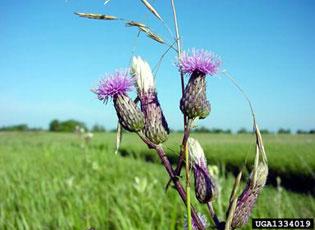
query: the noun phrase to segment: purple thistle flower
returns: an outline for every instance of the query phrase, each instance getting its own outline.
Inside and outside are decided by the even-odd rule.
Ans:
[[[129,71],[127,70],[125,71],[117,71],[113,73],[106,76],[106,78],[102,79],[99,84],[97,88],[92,90],[93,92],[97,94],[98,99],[103,101],[105,102],[110,98],[112,98],[118,95],[126,94],[127,92],[131,90],[134,84],[134,80],[133,79],[129,77]]]
[[[134,84],[134,80],[129,76],[129,69],[124,71],[117,71],[111,74],[107,75],[107,77],[101,80],[97,88],[92,90],[97,96],[99,100],[106,102],[109,98],[113,98],[113,102],[117,115],[118,119],[123,128],[129,131],[134,132],[138,132],[142,130],[144,126],[144,115],[137,106],[135,102],[127,95],[127,91],[131,90]]]
[[[221,61],[218,57],[218,56],[205,50],[200,50],[192,49],[191,54],[187,52],[183,52],[181,56],[178,61],[177,65],[180,71],[186,74],[187,73],[191,74],[196,71],[201,73],[205,75],[212,75],[216,74],[221,64]]]

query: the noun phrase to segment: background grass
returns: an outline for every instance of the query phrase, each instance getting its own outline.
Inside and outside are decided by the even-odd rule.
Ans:
[[[146,156],[146,148],[134,135],[126,134],[121,148],[132,157],[124,158],[118,155],[114,155],[114,134],[97,134],[89,145],[83,147],[81,140],[73,134],[37,133],[0,133],[0,229],[86,229],[92,227],[99,229],[182,229],[184,218],[184,207],[174,189],[170,189],[166,194],[163,189],[168,179],[165,171],[161,165],[142,160],[149,156],[153,162],[159,162],[151,153]],[[314,136],[281,136],[276,137],[266,136],[265,139],[271,167],[287,172],[291,169],[294,173],[309,174],[313,171]],[[255,208],[252,217],[313,217],[315,212],[315,200],[312,195],[293,193],[279,187],[268,186],[261,195]],[[248,153],[248,163],[253,157],[252,137],[239,135],[197,135],[207,152],[210,163],[219,162],[227,165],[227,161],[243,163]],[[222,220],[224,216],[233,180],[232,175],[221,170],[219,179],[220,183],[221,193],[214,205]],[[167,144],[169,155],[174,154],[178,148],[175,143],[181,136],[172,134]],[[294,161],[300,158],[294,155],[298,152],[305,160],[306,168]],[[195,206],[207,216],[207,211],[194,200]],[[243,229],[251,229],[249,225]]]
[[[276,186],[276,178],[280,177],[282,181],[282,185],[290,190],[315,194],[315,139],[315,135],[274,135],[264,135],[264,142],[269,161],[269,175],[268,182]],[[236,175],[239,170],[244,166],[250,171],[253,160],[255,149],[255,139],[254,135],[246,134],[237,135],[225,134],[199,134],[195,133],[191,135],[198,139],[204,148],[209,164],[219,165],[228,172],[232,172]],[[120,148],[123,155],[131,155],[137,158],[140,158],[159,163],[159,160],[153,150],[148,150],[143,144],[139,142],[136,136],[126,134],[125,141]],[[177,143],[181,143],[181,134],[176,133],[171,135],[166,145],[169,158],[172,162],[176,162],[180,147]]]

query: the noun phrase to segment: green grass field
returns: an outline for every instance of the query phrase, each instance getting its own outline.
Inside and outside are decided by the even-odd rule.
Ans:
[[[276,177],[279,176],[282,180],[283,186],[292,190],[315,194],[315,135],[264,135],[265,146],[269,161],[269,182],[276,184]],[[246,134],[241,135],[219,134],[195,134],[191,135],[198,139],[204,148],[209,164],[219,165],[226,170],[232,172],[238,172],[240,168],[246,165],[249,171],[253,161],[255,149],[255,139],[254,135]],[[127,134],[125,140],[121,147],[121,152],[125,154],[159,163],[159,159],[155,155],[154,151],[148,151],[145,145],[139,142],[136,136]],[[171,161],[176,162],[177,156],[180,148],[178,143],[181,143],[181,134],[172,134],[165,145]],[[114,143],[114,137],[112,139]]]
[[[115,134],[97,134],[88,146],[83,147],[80,139],[75,134],[39,133],[0,133],[0,229],[87,229],[91,227],[98,229],[182,229],[184,216],[184,207],[174,189],[170,189],[166,194],[163,189],[168,179],[165,171],[151,151],[146,151],[146,146],[140,143],[134,135],[129,134],[125,135],[122,145],[122,153],[133,157],[122,157],[114,154]],[[312,135],[300,136],[278,136],[266,135],[265,140],[270,166],[274,172],[287,173],[291,175],[307,175],[311,177],[314,170],[315,139]],[[293,193],[281,187],[268,186],[263,191],[251,217],[314,217],[315,209],[315,200],[313,196],[305,193]],[[254,137],[247,135],[209,135],[199,134],[198,137],[204,146],[210,164],[220,163],[228,166],[232,163],[236,165],[244,163],[246,155],[250,164],[253,157],[253,143]],[[224,217],[228,199],[234,179],[231,174],[221,171],[219,182],[221,192],[219,197],[214,204],[221,219]],[[175,141],[180,140],[180,134],[170,135],[170,139],[165,145],[170,156],[174,156],[179,148]],[[193,200],[199,211],[207,215],[206,209]],[[249,225],[243,229],[251,229]]]

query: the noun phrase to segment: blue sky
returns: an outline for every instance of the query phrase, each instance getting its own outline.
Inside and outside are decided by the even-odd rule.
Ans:
[[[126,28],[122,22],[97,21],[80,18],[74,15],[73,11],[110,14],[143,22],[147,24],[167,41],[171,42],[171,38],[162,24],[143,7],[140,0],[112,0],[104,6],[104,1],[63,0],[49,1],[29,0],[31,1],[2,0],[0,20],[0,49],[2,54],[0,60],[0,126],[27,122],[30,126],[47,127],[52,118],[65,119],[72,118],[82,120],[90,126],[98,122],[108,128],[114,128],[117,120],[112,104],[105,105],[98,101],[90,91],[104,75],[117,69],[127,67],[133,53],[141,56],[154,66],[167,47],[154,42],[143,35],[137,38],[137,30],[133,28]],[[227,69],[237,80],[251,98],[261,127],[276,130],[281,127],[294,129],[315,129],[315,109],[313,101],[315,97],[315,32],[314,28],[315,14],[315,2],[311,0],[271,0],[259,1],[245,0],[223,1],[205,0],[176,0],[181,37],[184,50],[191,48],[203,48],[219,54],[223,62],[223,69]],[[214,77],[208,77],[207,93],[212,105],[211,115],[199,124],[209,127],[230,128],[236,130],[241,127],[251,128],[250,112],[245,100],[223,75]],[[165,58],[156,77],[158,91],[161,104],[171,128],[176,129],[182,128],[182,117],[178,107],[180,96],[180,79],[174,64],[176,53],[171,51]],[[154,6],[172,29],[172,15],[169,1],[154,0]]]

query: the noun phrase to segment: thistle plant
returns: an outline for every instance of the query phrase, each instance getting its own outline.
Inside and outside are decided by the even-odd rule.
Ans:
[[[173,39],[169,42],[158,35],[146,24],[138,21],[110,15],[90,13],[75,13],[82,18],[110,21],[116,20],[124,22],[127,27],[134,27],[138,29],[138,34],[143,33],[152,40],[168,47],[166,52],[161,56],[160,61],[170,50],[175,50],[177,55],[177,66],[180,77],[182,95],[179,104],[179,108],[183,114],[183,122],[184,132],[180,146],[176,168],[174,170],[164,150],[163,143],[167,140],[169,133],[167,121],[158,98],[158,90],[155,85],[155,78],[150,66],[144,59],[138,56],[133,56],[129,69],[115,72],[106,76],[93,91],[101,101],[106,102],[112,100],[119,123],[118,130],[122,128],[126,130],[137,134],[140,138],[150,149],[154,149],[169,176],[170,180],[167,186],[172,183],[186,207],[186,213],[184,229],[196,229],[201,230],[206,229],[209,225],[205,215],[199,213],[193,205],[190,188],[191,181],[190,176],[193,172],[195,195],[200,205],[206,205],[215,228],[220,230],[240,228],[247,223],[255,203],[263,189],[266,182],[268,171],[267,159],[262,140],[251,103],[244,92],[230,75],[226,71],[222,71],[243,94],[249,103],[252,113],[256,138],[256,154],[254,166],[246,186],[239,196],[238,192],[242,173],[237,176],[230,198],[225,220],[219,219],[212,205],[216,200],[218,188],[213,176],[209,173],[205,154],[201,145],[198,141],[190,137],[192,123],[209,116],[211,109],[210,103],[207,97],[207,76],[213,76],[219,73],[222,64],[220,59],[215,53],[200,49],[192,49],[182,53],[175,5],[174,0],[170,0],[174,19],[174,37],[167,24],[155,8],[146,0],[141,0],[141,4],[153,14],[165,27]],[[185,162],[185,188],[182,184],[180,175]],[[135,88],[138,95],[134,99],[130,98],[127,93]],[[120,143],[122,132],[118,131],[117,143]],[[189,80],[185,84],[185,75]],[[176,47],[168,44],[176,44]]]

